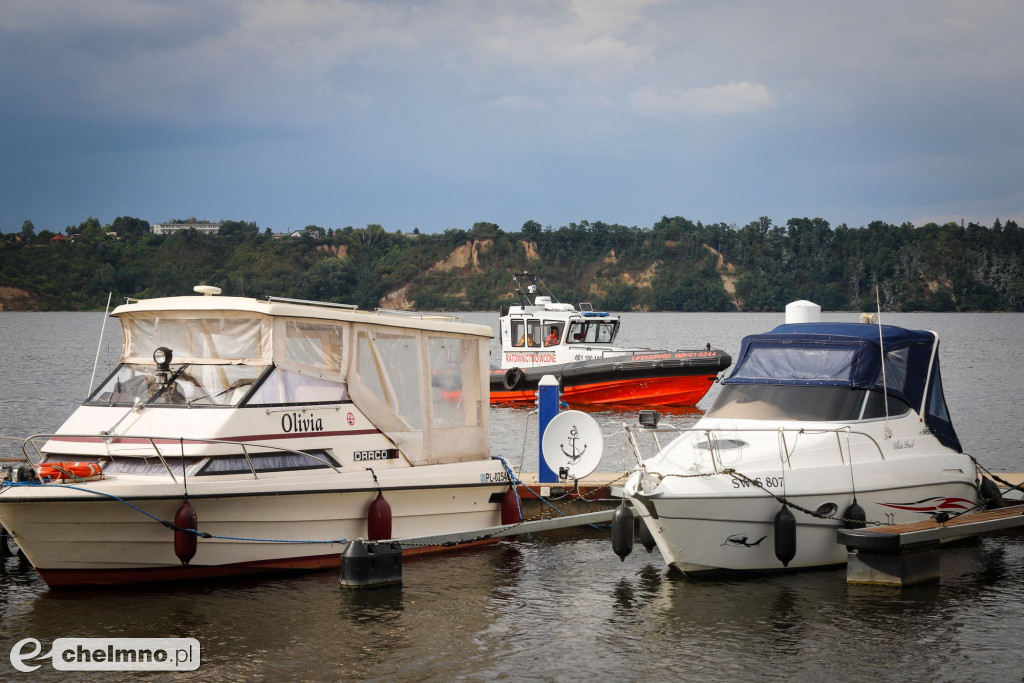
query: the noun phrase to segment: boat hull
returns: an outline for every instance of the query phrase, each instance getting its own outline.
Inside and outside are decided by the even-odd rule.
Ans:
[[[836,530],[843,526],[842,515],[854,500],[853,491],[819,487],[819,491],[802,493],[791,489],[784,498],[792,504],[813,511],[832,503],[836,508],[835,519],[817,518],[795,508],[790,509],[796,520],[795,555],[786,565],[775,555],[776,531],[774,521],[782,506],[778,499],[763,492],[748,495],[708,494],[671,495],[660,497],[639,495],[627,486],[632,502],[655,539],[669,567],[687,574],[773,572],[845,564],[848,551],[837,542]],[[952,477],[947,473],[933,472],[929,479],[918,476],[914,482],[877,488],[858,487],[855,500],[864,509],[869,523],[896,524],[926,519],[939,512],[958,514],[972,509],[978,499],[973,478],[966,475]]]
[[[540,379],[546,375],[556,376],[560,383],[562,399],[571,404],[612,405],[657,407],[694,406],[703,398],[717,378],[717,374],[732,364],[729,355],[717,350],[668,352],[616,358],[609,358],[556,365],[507,370],[490,369],[490,403],[534,402]]]
[[[68,486],[52,485],[13,488],[0,496],[0,510],[5,526],[14,533],[27,557],[50,587],[189,580],[270,572],[318,570],[338,566],[348,540],[368,538],[367,512],[378,491],[372,488],[346,488],[336,482],[294,480],[258,483],[263,490],[245,491],[224,482],[190,486],[188,501],[198,516],[197,530],[212,537],[198,537],[196,554],[186,566],[175,554],[175,532],[158,520],[172,520],[184,498],[180,487],[170,492],[166,486],[107,481]],[[495,526],[500,522],[500,499],[508,484],[499,480],[493,461],[484,467],[471,463],[448,466],[448,475],[436,470],[414,484],[408,471],[406,487],[396,482],[382,490],[392,509],[392,538],[405,538]],[[439,548],[405,548],[406,555],[435,551]],[[84,488],[105,494],[86,493]]]

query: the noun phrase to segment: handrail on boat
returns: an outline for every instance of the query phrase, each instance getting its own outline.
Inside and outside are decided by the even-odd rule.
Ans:
[[[779,434],[780,442],[780,455],[784,452],[786,465],[792,468],[790,458],[796,449],[796,442],[790,450],[785,438],[786,433],[793,433],[797,435],[808,435],[835,434],[837,439],[837,448],[842,464],[846,464],[840,436],[845,434],[847,438],[847,451],[850,450],[849,437],[853,435],[865,437],[875,448],[881,460],[885,461],[885,455],[878,441],[870,434],[858,430],[854,430],[847,426],[838,428],[776,427],[757,428],[753,427],[739,428],[731,427],[726,429],[722,428],[694,427],[680,428],[668,426],[651,428],[623,423],[623,428],[628,436],[639,466],[644,467],[639,445],[633,432],[653,434],[660,452],[662,448],[656,434],[670,433],[679,435],[689,432],[703,432],[706,436],[714,474],[718,474],[727,469],[721,460],[721,453],[715,454],[714,444],[722,433],[770,432]],[[716,438],[712,439],[713,433]]]
[[[439,313],[408,311],[396,309],[378,308],[374,310],[374,315],[388,315],[397,317],[416,318],[426,320],[441,320],[459,322],[464,320],[463,316]],[[359,305],[281,297],[268,296],[266,301],[340,309],[350,311],[359,311]]]
[[[112,440],[128,438],[148,441],[152,448],[174,482],[179,483],[156,441],[161,440],[170,441],[183,447],[186,442],[190,444],[221,444],[238,447],[245,458],[255,479],[259,478],[251,458],[249,449],[256,448],[271,453],[293,454],[308,458],[320,463],[340,474],[342,468],[326,459],[308,452],[274,445],[245,442],[236,440],[203,438],[199,437],[177,438],[164,435],[120,435],[74,434],[60,433],[62,434],[35,434],[23,439],[21,450],[25,460],[34,465],[39,463],[33,461],[26,450],[31,446],[39,456],[43,455],[36,441],[41,439],[48,440],[55,438],[82,438],[101,441],[109,445]],[[143,458],[152,456],[138,455],[113,455],[108,449],[106,456],[114,460],[118,457],[127,458]],[[204,457],[209,458],[230,457],[238,453],[189,457]]]
[[[15,450],[15,446],[22,443],[25,437],[17,437],[4,435],[0,435],[0,452],[5,450],[10,458],[0,458],[0,461],[9,462],[22,462],[27,459],[19,456]]]
[[[378,308],[374,310],[377,316],[386,315],[397,317],[427,320],[435,320],[455,322],[464,322],[464,317],[459,315],[421,311],[409,311],[397,309]]]
[[[359,305],[330,302],[325,302],[292,298],[270,296],[266,297],[268,302],[277,302],[316,306],[330,308],[336,308],[346,310],[357,310]]]

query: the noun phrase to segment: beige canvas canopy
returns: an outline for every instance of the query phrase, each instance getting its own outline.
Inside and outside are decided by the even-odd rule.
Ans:
[[[352,401],[376,427],[391,438],[414,466],[477,459],[488,455],[489,392],[486,368],[491,330],[486,326],[465,324],[448,317],[365,312],[346,307],[326,307],[296,302],[203,296],[131,301],[112,312],[121,321],[123,341],[121,360],[127,363],[152,363],[152,354],[158,346],[172,349],[174,363],[270,365],[301,374],[347,383]]]

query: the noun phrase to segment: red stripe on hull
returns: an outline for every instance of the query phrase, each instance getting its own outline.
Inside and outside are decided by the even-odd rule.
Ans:
[[[709,390],[715,379],[714,375],[690,375],[692,376],[622,380],[618,381],[583,384],[563,388],[562,399],[567,403],[583,404],[656,407],[695,406]],[[535,391],[491,391],[490,403],[531,402],[536,399]]]
[[[278,439],[294,439],[318,437],[350,436],[380,434],[380,429],[365,429],[363,430],[351,430],[268,434],[221,437],[209,440],[195,439],[125,437],[121,436],[54,436],[49,439],[55,442],[90,443],[105,442],[117,444],[152,444],[162,445],[183,443],[190,445],[208,445],[217,441],[244,442]]]
[[[163,582],[174,582],[275,573],[320,571],[339,568],[341,555],[346,546],[340,544],[336,553],[323,555],[210,566],[181,565],[136,569],[128,568],[78,569],[54,569],[36,568],[39,575],[50,588],[81,586],[115,586],[131,584]],[[402,549],[404,558],[462,550],[497,543],[498,539],[485,539],[453,546],[430,546]]]

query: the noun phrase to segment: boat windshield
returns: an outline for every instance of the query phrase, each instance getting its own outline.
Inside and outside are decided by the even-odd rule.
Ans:
[[[707,413],[707,417],[738,419],[816,421],[853,421],[884,418],[885,414],[882,391],[855,388],[789,385],[740,384],[724,384],[720,393]],[[888,413],[890,417],[906,414],[910,410],[910,406],[896,397],[888,396]]]
[[[269,366],[257,365],[211,365],[185,364],[171,365],[166,375],[167,380],[161,384],[161,374],[155,364],[122,363],[108,379],[85,401],[86,405],[134,405],[137,399],[144,404],[159,405],[216,406],[237,406],[249,392],[252,387]]]
[[[618,330],[619,321],[574,321],[570,324],[567,339],[567,343],[596,343],[611,344],[614,340]]]

